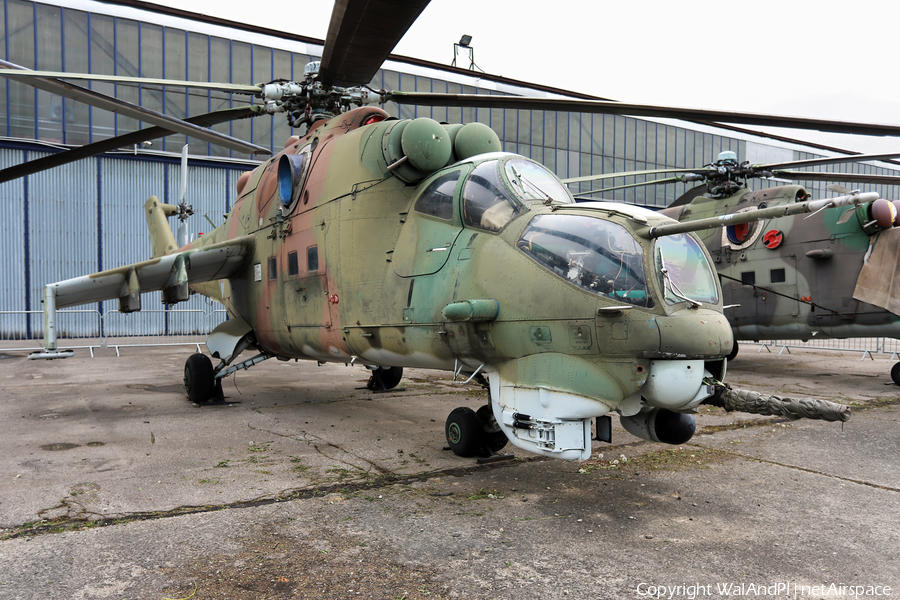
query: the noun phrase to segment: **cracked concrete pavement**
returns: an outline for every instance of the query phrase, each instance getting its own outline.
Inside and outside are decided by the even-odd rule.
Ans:
[[[614,424],[614,445],[598,444],[590,462],[570,463],[533,458],[516,450],[516,459],[482,466],[444,450],[443,421],[455,406],[478,407],[487,400],[480,388],[449,383],[446,373],[410,370],[402,382],[406,390],[377,395],[362,389],[369,375],[363,368],[268,361],[225,382],[226,404],[197,406],[184,399],[179,383],[189,348],[126,349],[118,359],[111,351],[54,362],[27,361],[23,352],[1,355],[0,374],[5,402],[0,405],[0,598],[337,598],[640,598],[649,585],[683,586],[671,597],[686,598],[706,584],[715,598],[720,584],[795,585],[811,599],[814,585],[892,586],[900,594],[898,513],[900,498],[898,387],[890,384],[887,359],[859,361],[860,355],[806,351],[779,357],[747,345],[728,373],[731,385],[777,394],[826,398],[856,405],[853,417],[846,425],[733,415],[707,408],[698,415],[699,432],[686,446],[670,447],[636,439]]]

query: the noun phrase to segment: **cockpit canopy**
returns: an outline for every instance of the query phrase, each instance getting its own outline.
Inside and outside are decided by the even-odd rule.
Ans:
[[[523,210],[525,202],[538,201],[544,202],[571,203],[573,199],[566,188],[551,172],[541,165],[524,158],[515,156],[510,158],[487,161],[480,164],[472,171],[464,185],[462,197],[463,220],[465,225],[490,231],[498,231]]]
[[[540,264],[559,276],[587,291],[625,303],[646,307],[654,306],[645,275],[643,247],[626,228],[612,221],[582,215],[560,214],[548,214],[536,216],[526,228],[519,239],[518,247]]]
[[[428,183],[414,205],[414,211],[445,220],[452,220],[454,196],[460,177],[464,179],[461,185],[461,218],[465,226],[492,232],[499,231],[516,216],[524,211],[527,204],[533,202],[571,203],[575,202],[567,189],[554,174],[541,165],[521,156],[496,153],[496,157],[479,163],[466,175],[466,169],[461,165],[440,175]]]
[[[656,267],[662,281],[666,302],[672,304],[686,301],[693,304],[704,303],[717,304],[719,300],[717,280],[713,270],[699,242],[688,234],[682,233],[659,238],[656,242]]]

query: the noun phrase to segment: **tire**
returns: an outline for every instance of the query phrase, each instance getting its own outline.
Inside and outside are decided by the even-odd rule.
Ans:
[[[403,367],[393,367],[387,368],[379,367],[373,374],[366,386],[370,389],[377,390],[381,389],[377,382],[375,374],[377,373],[380,377],[385,389],[394,389],[400,382],[403,375]]]
[[[484,445],[484,432],[481,420],[473,410],[467,407],[460,407],[453,410],[447,418],[445,426],[445,436],[451,450],[459,456],[466,457],[474,456]]]
[[[210,358],[203,354],[195,353],[190,356],[185,363],[184,374],[184,389],[190,401],[197,403],[201,403],[210,399],[213,393],[215,384],[213,367]]]
[[[490,403],[479,408],[476,412],[482,425],[484,436],[484,445],[491,451],[496,453],[503,449],[507,444],[509,440],[496,421]]]
[[[732,349],[726,358],[729,362],[733,361],[737,356],[739,352],[739,344],[735,339]]]
[[[900,385],[900,362],[893,364],[891,371],[891,378],[895,384]]]

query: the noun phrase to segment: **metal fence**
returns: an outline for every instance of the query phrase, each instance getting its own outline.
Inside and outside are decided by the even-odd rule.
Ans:
[[[144,310],[126,315],[114,309],[103,314],[98,310],[57,310],[57,346],[62,349],[89,349],[92,356],[94,348],[115,348],[117,356],[121,347],[176,345],[196,345],[198,349],[205,343],[208,335],[216,326],[228,318],[226,310],[178,309],[163,310]],[[41,327],[32,327],[33,335],[29,336],[23,334],[23,323],[42,319],[43,311],[0,311],[0,351],[39,350],[43,348],[43,332]]]
[[[771,352],[775,349],[779,349],[778,354],[791,353],[791,349],[804,349],[827,350],[841,352],[862,352],[861,361],[868,357],[874,361],[874,354],[890,354],[891,361],[900,354],[900,340],[892,338],[880,337],[878,338],[814,338],[804,342],[800,340],[762,340],[758,342],[740,342],[744,344],[751,344],[759,346],[757,353],[764,351]]]

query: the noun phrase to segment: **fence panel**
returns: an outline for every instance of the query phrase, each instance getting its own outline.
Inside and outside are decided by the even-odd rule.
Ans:
[[[762,340],[758,342],[745,341],[744,344],[759,344],[758,353],[765,349],[770,352],[777,347],[780,355],[786,351],[790,353],[791,348],[826,350],[841,352],[862,352],[862,360],[867,357],[872,358],[874,354],[885,353],[896,354],[900,349],[900,343],[892,338],[813,338],[806,342],[799,340]]]
[[[57,311],[56,329],[57,333],[57,347],[66,349],[99,347],[102,342],[102,318],[99,310],[63,310]],[[39,350],[43,348],[43,311],[0,311],[0,351],[30,349]],[[31,325],[29,330],[29,320]]]
[[[103,317],[103,347],[115,347],[118,355],[119,347],[175,345],[195,345],[205,344],[210,329],[210,313],[197,309],[172,309],[168,310],[141,310],[140,312],[124,314],[116,310],[109,311]]]

